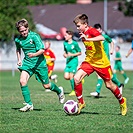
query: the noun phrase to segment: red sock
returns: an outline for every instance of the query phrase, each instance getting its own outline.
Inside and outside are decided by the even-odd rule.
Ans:
[[[120,104],[123,104],[124,103],[124,99],[123,99],[122,95],[121,95],[119,90],[118,87],[117,87],[115,91],[113,93],[118,100]]]
[[[76,95],[77,98],[79,103],[83,104],[84,102],[82,95],[82,83],[81,83],[77,85],[74,85],[74,87]]]

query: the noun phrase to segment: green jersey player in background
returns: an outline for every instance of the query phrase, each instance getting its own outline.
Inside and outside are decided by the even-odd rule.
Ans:
[[[114,49],[114,44],[112,40],[108,35],[104,33],[100,24],[98,23],[99,24],[95,24],[94,27],[95,28],[102,34],[105,39],[103,42],[103,47],[106,54],[109,60],[110,60],[110,53],[112,56]],[[98,80],[97,79],[96,91],[91,93],[90,94],[90,95],[95,97],[98,98],[100,94],[103,82],[102,78],[97,74]],[[122,89],[124,86],[124,84],[120,83],[121,82],[117,79],[116,74],[113,74],[112,80],[119,88],[121,93],[122,93]]]
[[[17,61],[18,59],[17,65],[19,66],[18,69],[19,69],[21,73],[20,78],[20,86],[22,91],[23,99],[24,97],[25,106],[19,109],[20,111],[24,112],[29,110],[33,110],[33,104],[30,97],[30,92],[27,84],[28,82],[28,81],[33,74],[35,74],[37,80],[42,83],[42,84],[45,89],[49,89],[57,93],[60,103],[63,103],[65,98],[64,94],[63,89],[62,87],[58,87],[53,83],[49,83],[48,72],[46,61],[43,54],[44,52],[44,45],[39,35],[36,33],[29,30],[28,22],[26,19],[22,19],[16,23],[16,27],[18,31],[20,34],[21,35],[15,38],[16,47]],[[24,57],[23,61],[21,61],[21,48],[24,53]]]
[[[114,60],[115,61],[114,66],[114,70],[113,71],[116,76],[116,72],[119,71],[120,71],[120,72],[123,76],[125,80],[124,83],[125,84],[127,84],[129,80],[129,77],[127,77],[126,73],[125,73],[123,68],[122,65],[122,58],[120,52],[120,46],[116,46],[115,49],[116,52]]]
[[[73,32],[71,31],[66,31],[66,34],[64,35],[65,39],[64,44],[64,53],[63,55],[66,59],[66,66],[64,70],[64,77],[66,80],[70,80],[72,90],[70,94],[68,95],[70,96],[75,95],[74,86],[74,80],[73,78],[75,73],[76,73],[78,65],[78,56],[81,55],[81,50],[77,42],[72,39],[73,35]]]

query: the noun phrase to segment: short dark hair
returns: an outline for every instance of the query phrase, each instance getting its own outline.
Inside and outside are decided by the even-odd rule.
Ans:
[[[73,31],[67,30],[66,33],[73,36],[74,32],[73,34]]]
[[[96,25],[95,23],[93,27],[96,29],[99,29],[100,28],[101,30],[102,26],[98,23]]]

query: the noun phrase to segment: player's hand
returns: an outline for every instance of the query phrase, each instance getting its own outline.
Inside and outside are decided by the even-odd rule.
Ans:
[[[31,58],[35,56],[35,53],[28,53],[28,56]]]
[[[110,51],[110,55],[113,55],[113,51]]]
[[[21,60],[20,62],[19,60],[17,63],[18,66],[21,66],[22,64]]]
[[[79,39],[83,38],[86,39],[86,35],[84,33],[80,32],[79,31],[80,38]]]
[[[73,54],[69,52],[68,51],[68,55],[67,53],[68,57],[74,56],[73,55]]]

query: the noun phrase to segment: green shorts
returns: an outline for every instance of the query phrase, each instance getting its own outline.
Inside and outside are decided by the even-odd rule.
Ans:
[[[66,66],[64,70],[64,72],[73,73],[75,74],[77,70],[77,66],[73,66],[75,65],[71,66]]]
[[[115,63],[114,68],[114,70],[122,71],[123,69],[121,64],[117,64],[117,66]]]
[[[35,74],[35,77],[37,81],[42,83],[43,84],[48,84],[49,82],[48,72],[48,68],[46,67],[40,67],[34,68],[30,68],[27,66],[22,66],[18,68],[20,71],[24,71],[29,72],[27,73],[31,76],[30,77],[34,74]]]

